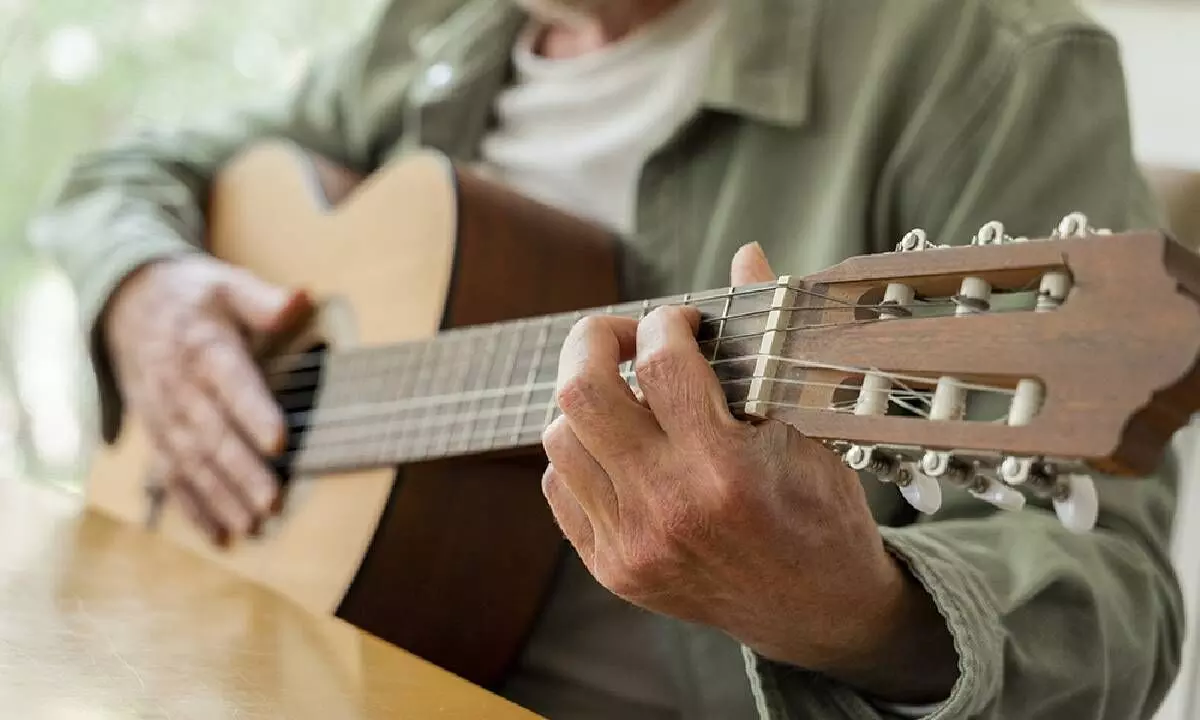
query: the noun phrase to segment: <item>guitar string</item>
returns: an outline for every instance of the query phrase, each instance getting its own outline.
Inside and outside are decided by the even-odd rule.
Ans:
[[[437,435],[424,439],[419,435],[409,435],[388,439],[382,448],[379,443],[363,439],[361,435],[349,433],[342,439],[331,439],[325,432],[319,445],[307,445],[282,456],[284,461],[299,462],[299,469],[326,469],[337,466],[335,459],[341,456],[349,466],[360,467],[363,458],[369,456],[384,464],[427,457],[444,456],[452,453],[520,446],[538,441],[544,429],[540,424],[528,425],[521,421],[512,428],[516,433],[506,435],[508,441],[499,445],[484,441],[484,437],[479,433],[460,441],[445,443],[443,453],[430,453]],[[761,406],[802,411],[815,410],[841,415],[853,414],[852,409],[831,408],[827,405],[815,405],[778,401],[758,401]],[[527,408],[502,408],[482,415],[481,420],[520,414],[522,418],[530,413],[540,413],[548,407],[556,407],[554,402],[532,404]],[[436,416],[423,422],[417,429],[423,431],[442,425],[452,424],[453,416]],[[928,419],[928,414],[894,397],[890,400],[898,406],[917,412],[919,419]],[[1006,417],[969,421],[980,425],[1005,423]],[[749,401],[736,401],[727,405],[734,411],[745,406]],[[389,447],[395,449],[390,453],[385,452]]]
[[[704,326],[764,316],[776,311],[792,313],[801,312],[830,312],[856,310],[864,310],[880,314],[885,308],[876,304],[855,303],[814,291],[792,288],[795,292],[838,303],[836,307],[796,305],[747,311],[727,316],[704,317],[699,324]],[[455,328],[424,340],[360,349],[367,351],[397,351],[401,348],[416,347],[431,343],[462,343],[479,340],[488,328],[496,327],[501,329],[510,324],[516,325],[516,320],[475,327]],[[265,364],[265,377],[272,378],[303,370],[320,368],[322,360],[301,352],[272,357]],[[580,319],[591,316],[612,317],[627,317],[623,314],[599,311],[546,316],[553,323],[570,318],[572,326]],[[927,301],[915,300],[907,306],[925,309],[957,309],[962,303],[956,297],[948,300]],[[701,346],[743,338],[760,337],[770,331],[765,330],[736,336],[719,336],[698,341]],[[725,295],[681,303],[666,303],[666,305],[684,305],[695,307],[703,303],[725,301]],[[826,323],[819,325],[812,325],[788,328],[788,332],[809,329],[817,329],[849,323]],[[774,286],[747,293],[743,297],[775,290],[783,286]],[[991,311],[987,314],[1030,311],[1023,308]],[[857,319],[858,324],[875,322],[883,318]],[[1032,288],[1031,283],[1024,288],[1013,291],[1014,295],[1025,292]],[[629,312],[639,312],[630,307]]]
[[[777,331],[758,331],[697,341],[700,347],[716,342],[728,343],[744,340],[757,340],[772,332],[778,332],[787,337],[809,331],[876,324],[885,321],[882,319],[856,319],[851,321],[789,326]],[[296,379],[299,373],[318,370],[322,364],[318,359],[308,366],[284,372],[276,372],[267,376],[270,381],[281,377],[284,382],[275,382],[271,384],[277,392],[282,392],[293,389],[287,383]],[[1004,309],[991,311],[983,315],[992,315],[1030,312],[1024,309]],[[358,372],[355,380],[365,381],[373,377],[372,373]],[[893,318],[886,322],[896,322]],[[708,361],[712,364],[719,361]],[[937,316],[949,318],[953,316]]]
[[[467,402],[475,399],[486,400],[504,399],[530,391],[555,390],[558,384],[552,380],[530,385],[519,385],[458,393],[366,402],[341,406],[334,404],[326,409],[318,409],[322,422],[337,422],[340,415],[373,418],[436,406]],[[853,366],[802,360],[772,354],[754,353],[736,357],[707,362],[710,367],[762,359],[770,360],[807,370],[827,370],[856,375],[876,374],[895,382],[923,383],[936,384],[936,379],[927,377]],[[963,389],[1012,395],[1016,390],[999,386],[959,381],[958,386]],[[733,383],[749,383],[756,379],[782,384],[794,383],[799,384],[820,382],[777,378],[761,378],[747,377],[721,381],[722,385]],[[637,378],[635,373],[616,373],[624,379]],[[370,413],[361,413],[364,408],[370,409]],[[834,387],[843,387],[843,385],[825,384]]]
[[[418,422],[401,424],[401,434],[378,440],[364,437],[355,431],[361,429],[353,424],[319,430],[316,444],[310,434],[308,444],[300,452],[315,454],[337,452],[341,454],[383,456],[387,448],[395,448],[393,454],[405,457],[426,456],[416,451],[435,441],[439,436],[434,434],[422,443],[422,434],[445,425],[454,426],[465,417],[474,421],[510,416],[518,417],[518,422],[512,429],[521,440],[527,433],[543,431],[545,425],[540,422],[526,428],[525,418],[530,412],[541,416],[545,410],[557,410],[557,404],[551,399],[530,404],[527,408],[497,408],[485,414],[466,415],[454,412],[423,417]],[[833,409],[828,405],[806,405],[792,402],[762,401],[761,405],[796,410],[817,410],[839,414],[849,414],[844,411]],[[906,402],[895,393],[888,398],[890,403],[909,410],[920,418],[928,418],[928,412]],[[774,382],[787,385],[817,385],[816,381],[802,381],[777,377]],[[484,438],[476,433],[460,446],[466,449],[474,448]],[[990,391],[1011,394],[1011,389],[978,386]],[[745,405],[746,400],[727,404],[732,409]],[[1003,418],[997,420],[972,422],[990,423],[1004,422]],[[491,447],[495,444],[484,441],[480,447]],[[906,391],[907,395],[922,394],[918,391]],[[822,383],[826,387],[842,387],[829,383]]]

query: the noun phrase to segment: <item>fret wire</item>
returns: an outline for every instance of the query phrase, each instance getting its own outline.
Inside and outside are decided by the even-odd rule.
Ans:
[[[550,318],[545,318],[542,322],[534,355],[525,383],[526,387],[520,405],[522,411],[513,429],[513,436],[510,442],[516,442],[524,430],[525,416],[529,409],[542,358],[546,351],[550,325]]]
[[[388,363],[396,372],[389,372],[388,378],[395,378],[398,388],[394,394],[397,402],[402,401],[408,394],[404,387],[412,376],[412,363],[421,353],[411,351],[417,348],[410,348],[410,351],[403,353],[403,362]],[[386,459],[394,426],[399,414],[390,414],[383,426],[383,430],[376,447],[376,459],[381,462]]]
[[[430,351],[424,361],[422,370],[424,379],[417,391],[421,396],[441,396],[449,398],[452,402],[458,396],[438,392],[438,380],[443,370],[444,365],[442,361],[446,347],[451,346],[461,338],[457,337],[447,342],[429,342]],[[420,413],[414,425],[416,431],[412,437],[414,445],[412,452],[418,455],[426,454],[427,435],[433,434],[425,420],[437,417],[437,410],[430,406],[426,406]]]
[[[422,380],[427,373],[429,355],[432,347],[436,343],[426,343],[419,354],[417,364],[408,374],[410,381],[407,385],[409,389],[409,397],[419,397],[423,384]],[[407,431],[408,427],[402,425],[402,431],[394,441],[396,445],[395,453],[402,456],[414,453],[415,449],[415,437]],[[429,407],[415,406],[418,413],[423,410],[428,413]],[[404,415],[405,411],[401,410],[400,414]]]
[[[556,371],[554,384],[555,390],[555,394],[552,395],[547,407],[546,420],[544,423],[544,428],[548,428],[561,414],[561,408],[558,406],[556,392],[557,390],[557,373]],[[583,311],[577,311],[571,315],[571,321],[570,326],[572,327],[584,317]]]
[[[513,346],[506,365],[505,373],[498,386],[507,388],[511,383],[524,333],[524,328],[528,321],[521,321],[516,324]],[[484,440],[482,449],[492,449],[499,426],[499,415],[497,415],[489,427],[488,433]],[[505,397],[501,397],[499,409],[503,409],[505,402]]]
[[[391,390],[391,380],[395,378],[400,384],[408,376],[408,372],[400,372],[405,370],[416,354],[412,350],[417,348],[409,348],[407,352],[399,353],[401,362],[389,362],[384,384]],[[384,461],[389,434],[396,419],[393,414],[384,423],[377,440],[377,461]],[[350,397],[354,398],[355,390],[360,390],[360,385],[352,379],[362,373],[348,372],[349,377],[340,384],[334,383],[327,383],[325,388],[344,389]],[[336,395],[328,400],[318,404],[337,410],[339,405],[353,407],[356,401],[337,403]],[[355,370],[356,360],[369,360],[367,355],[356,358],[352,354],[349,358],[349,371]],[[395,401],[400,402],[404,396],[403,392],[397,392]]]
[[[724,298],[724,306],[720,317],[716,340],[714,344],[711,360],[717,359],[721,344],[726,328],[727,321],[730,317],[730,313],[733,299],[732,286]]]
[[[639,324],[646,319],[651,309],[651,301],[647,299],[642,301],[638,317]],[[632,359],[621,364],[619,371],[624,375],[629,374],[633,374],[634,370],[634,360]],[[631,387],[636,387],[636,375],[631,383]]]
[[[477,390],[482,391],[486,389],[489,378],[497,357],[500,345],[501,327],[496,325],[487,338],[487,349],[486,360],[483,364],[483,371],[479,375],[477,383]],[[469,451],[471,444],[471,439],[474,434],[475,423],[478,418],[480,401],[478,396],[471,400],[466,420],[465,431],[462,444],[462,451]]]
[[[460,371],[453,385],[460,392],[465,389],[470,378],[470,369],[476,353],[471,351],[479,339],[465,334],[460,339],[455,357]],[[450,428],[445,432],[437,434],[433,450],[434,454],[443,454],[448,451],[454,428]],[[456,408],[461,405],[461,400],[455,403]]]

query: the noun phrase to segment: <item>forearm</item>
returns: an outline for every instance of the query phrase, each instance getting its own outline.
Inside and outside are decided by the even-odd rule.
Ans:
[[[912,527],[883,529],[885,541],[897,556],[904,557],[935,604],[953,640],[958,670],[952,687],[927,720],[973,717],[989,720],[1075,718],[1082,720],[1131,720],[1151,717],[1177,672],[1183,630],[1182,601],[1166,554],[1174,494],[1174,469],[1168,464],[1158,476],[1142,480],[1098,478],[1103,506],[1098,530],[1081,536],[1062,529],[1053,513],[1031,505],[1023,512],[979,517],[971,499],[948,493],[943,515]],[[811,708],[838,707],[848,719],[887,717],[887,684],[913,680],[924,690],[935,689],[929,678],[919,677],[924,669],[938,673],[944,666],[926,661],[926,647],[917,636],[908,654],[883,656],[872,670],[851,676],[799,669],[758,656],[753,667],[762,687],[770,720],[802,716]],[[918,702],[919,694],[910,692],[893,697]]]

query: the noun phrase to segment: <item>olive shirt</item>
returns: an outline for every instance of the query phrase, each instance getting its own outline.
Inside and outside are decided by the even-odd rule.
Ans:
[[[1002,220],[1012,233],[1043,238],[1066,212],[1078,210],[1111,229],[1157,227],[1161,217],[1132,156],[1126,96],[1117,43],[1067,0],[737,0],[717,47],[701,111],[648,162],[639,181],[637,231],[623,240],[627,263],[624,291],[631,299],[724,286],[734,249],[747,241],[759,241],[777,270],[799,275],[824,268],[850,255],[890,250],[907,230],[922,226],[936,243],[964,244],[989,220]],[[951,487],[937,515],[918,518],[893,489],[864,476],[864,485],[889,550],[908,564],[945,616],[959,654],[960,676],[948,698],[929,714],[936,718],[1146,718],[1164,696],[1178,668],[1183,629],[1182,601],[1167,555],[1178,479],[1169,453],[1161,473],[1140,483],[1097,477],[1102,506],[1098,529],[1089,535],[1070,534],[1041,503],[1004,514]],[[509,79],[511,47],[527,17],[503,0],[397,0],[386,3],[371,32],[336,59],[318,66],[284,102],[227,116],[206,127],[141,134],[80,159],[35,228],[35,242],[63,266],[76,287],[89,333],[114,286],[138,264],[200,249],[206,185],[219,165],[255,138],[280,135],[365,173],[416,146],[436,147],[462,160],[478,159],[480,141],[491,125],[493,99]],[[763,718],[862,719],[886,717],[880,705],[829,678],[762,660],[719,633],[662,619],[678,672],[685,717],[733,718],[756,707]],[[100,381],[106,438],[118,429],[120,403],[101,347],[93,353]]]

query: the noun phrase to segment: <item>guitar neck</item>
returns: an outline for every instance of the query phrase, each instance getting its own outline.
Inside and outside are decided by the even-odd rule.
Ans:
[[[316,397],[311,409],[285,404],[292,427],[304,429],[304,440],[292,466],[306,473],[337,472],[540,445],[542,432],[561,414],[555,401],[559,355],[570,330],[583,316],[594,315],[640,318],[662,305],[686,305],[698,308],[703,318],[698,338],[700,348],[722,382],[732,408],[745,400],[775,287],[770,283],[641,301],[590,310],[452,330],[424,341],[330,353],[324,357],[319,379],[313,369],[302,364],[286,372],[281,386]],[[624,362],[618,370],[631,386],[637,386],[632,364]]]

